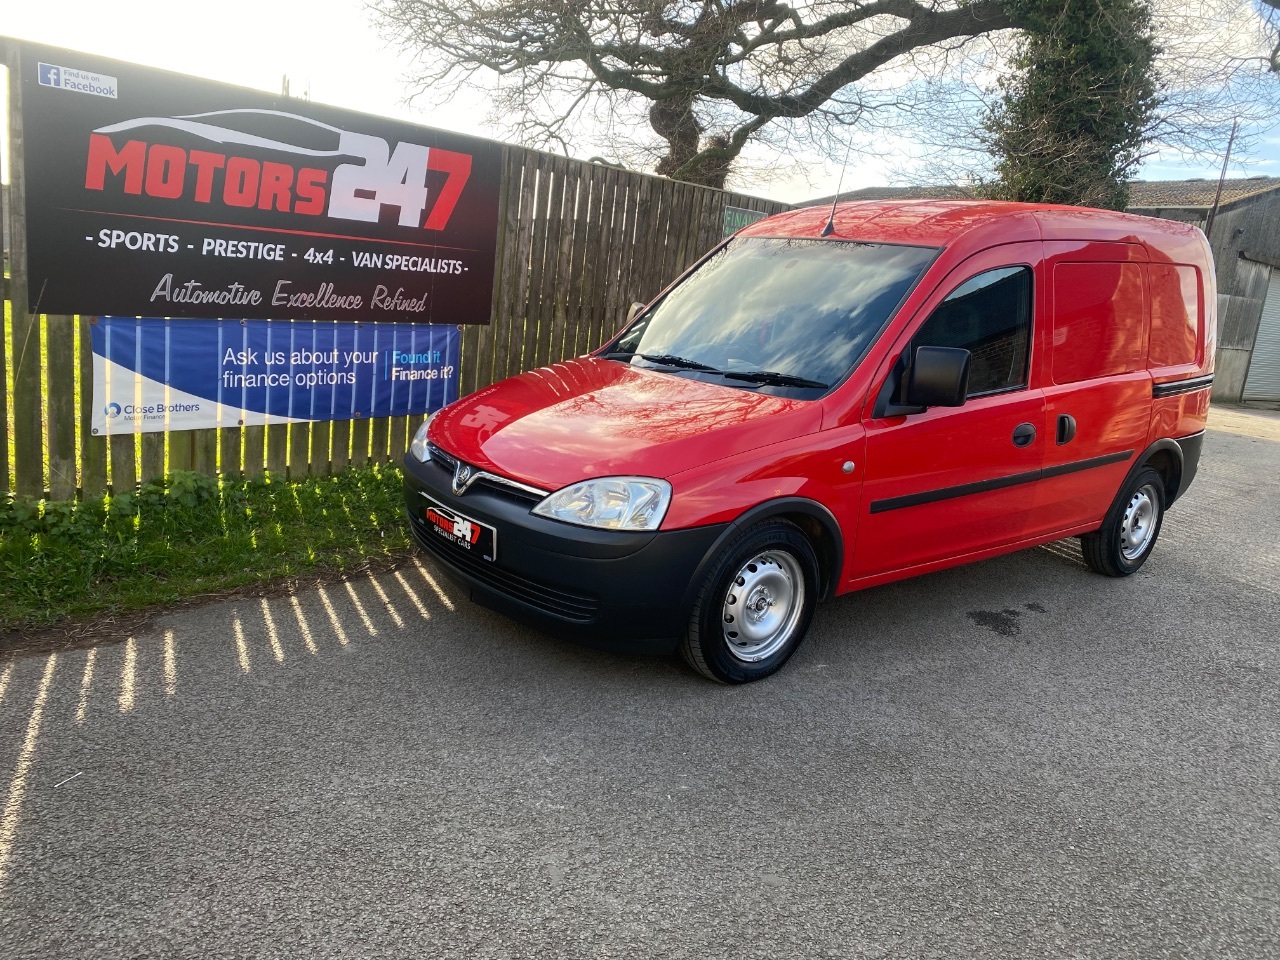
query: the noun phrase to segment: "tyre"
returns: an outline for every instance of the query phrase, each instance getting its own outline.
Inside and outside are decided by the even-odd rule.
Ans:
[[[1118,494],[1098,531],[1081,537],[1083,557],[1095,572],[1113,577],[1127,576],[1137,571],[1152,552],[1161,527],[1165,506],[1165,488],[1163,478],[1154,468],[1148,466],[1141,469]]]
[[[776,672],[795,651],[810,625],[819,590],[819,567],[814,548],[802,531],[789,521],[772,518],[748,528],[726,546],[713,563],[697,597],[681,648],[687,663],[711,680],[734,684],[757,680]]]

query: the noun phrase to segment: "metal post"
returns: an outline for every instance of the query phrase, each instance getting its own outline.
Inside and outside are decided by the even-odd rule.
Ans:
[[[1207,238],[1211,238],[1214,222],[1220,203],[1222,192],[1238,124],[1238,118],[1234,121],[1218,183],[1214,201],[1207,218],[1205,232]]]

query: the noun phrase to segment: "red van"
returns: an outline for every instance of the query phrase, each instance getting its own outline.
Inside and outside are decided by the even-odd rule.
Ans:
[[[754,223],[704,257],[595,353],[496,383],[442,409],[420,428],[405,460],[408,515],[415,538],[477,600],[556,631],[634,650],[682,652],[691,665],[711,679],[735,684],[768,676],[796,651],[820,599],[1076,535],[1092,568],[1112,577],[1133,574],[1151,553],[1167,510],[1196,475],[1212,382],[1216,295],[1211,253],[1202,232],[1185,224],[1081,208],[984,202],[857,202],[788,212]]]

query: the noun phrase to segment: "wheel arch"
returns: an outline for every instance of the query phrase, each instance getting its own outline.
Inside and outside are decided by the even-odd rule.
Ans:
[[[1184,457],[1182,449],[1178,442],[1169,438],[1162,438],[1149,446],[1136,458],[1119,489],[1124,490],[1143,467],[1151,466],[1158,472],[1164,482],[1165,508],[1171,505],[1179,496],[1183,487],[1182,480],[1184,465]]]
[[[727,526],[707,550],[695,571],[684,598],[684,609],[691,610],[697,593],[711,566],[725,545],[747,528],[762,521],[772,519],[785,519],[796,525],[809,539],[819,560],[820,589],[818,599],[827,599],[835,594],[843,565],[844,543],[839,524],[832,512],[819,502],[804,497],[784,497],[763,502],[747,510]]]

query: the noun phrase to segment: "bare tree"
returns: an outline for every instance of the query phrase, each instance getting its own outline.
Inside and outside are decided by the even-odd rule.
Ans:
[[[1156,0],[1153,4],[1155,33],[1161,49],[1156,62],[1163,104],[1153,117],[1148,133],[1149,147],[1201,163],[1220,160],[1233,124],[1237,119],[1246,130],[1246,146],[1274,125],[1280,112],[1280,88],[1267,77],[1271,58],[1267,22],[1251,0]]]
[[[658,172],[682,180],[720,187],[749,142],[764,141],[780,145],[792,136],[819,143],[844,127],[867,126],[914,103],[930,78],[945,75],[953,58],[963,58],[972,39],[1015,26],[1001,0],[798,0],[792,4],[770,0],[467,0],[372,0],[371,9],[385,36],[416,54],[415,88],[438,96],[486,81],[498,120],[524,142],[539,146],[562,144],[592,126],[625,155],[649,148]],[[647,138],[635,133],[645,123],[652,134]]]
[[[1269,10],[1264,11],[1264,16],[1273,39],[1268,58],[1269,69],[1273,73],[1280,74],[1280,0],[1259,0],[1257,1]]]

